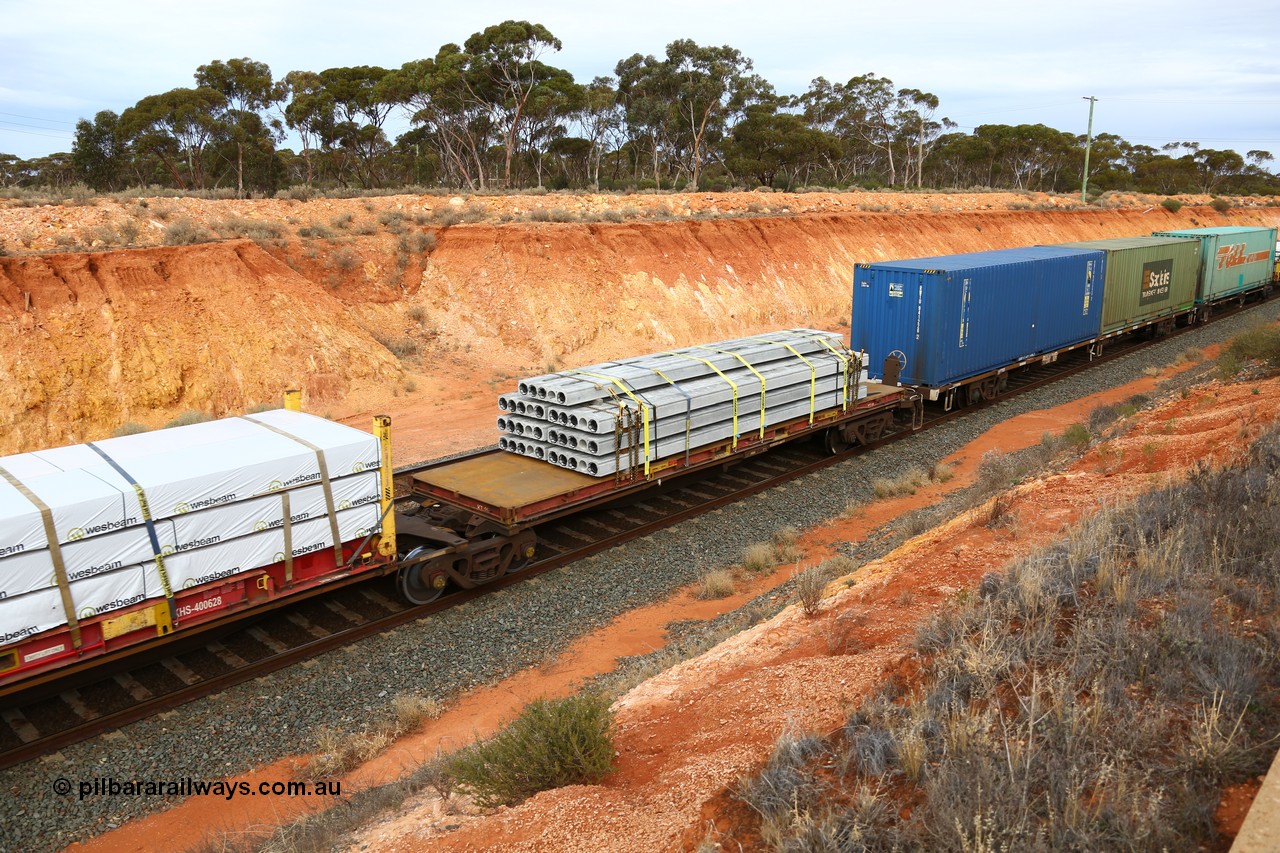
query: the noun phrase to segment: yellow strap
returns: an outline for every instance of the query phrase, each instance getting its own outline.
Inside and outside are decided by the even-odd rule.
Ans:
[[[736,352],[725,350],[720,350],[704,346],[698,346],[696,348],[727,355],[734,357],[756,376],[761,383],[760,402],[760,416],[759,435],[762,440],[765,434],[766,420],[766,403],[767,383],[763,376],[742,356]]]
[[[319,471],[322,481],[327,513],[331,529],[335,559],[335,566],[341,567],[344,561],[336,508],[333,496],[332,487],[325,457],[322,448],[285,430],[246,416],[240,416],[245,420],[292,440],[313,451],[316,457]],[[287,553],[291,556],[291,547]]]
[[[34,505],[40,512],[50,554],[52,558],[59,590],[74,648],[79,649],[82,643],[80,630],[72,597],[69,588],[69,581],[62,555],[58,535],[53,522],[51,511],[47,504],[7,470],[0,466],[0,475]]]
[[[840,360],[847,375],[849,371],[850,357],[846,352],[833,346],[826,337],[819,335],[801,335],[818,342],[825,346]],[[842,408],[848,409],[850,402],[849,394],[850,394],[849,382],[846,382],[843,397]],[[861,369],[861,359],[858,360],[858,372],[860,375]]]
[[[650,462],[651,456],[649,418],[649,409],[621,380],[605,375],[576,370],[564,371],[570,374],[581,375],[612,383],[619,388],[636,403],[642,413],[643,427],[644,457],[644,472],[647,478],[650,471]]]
[[[812,425],[815,419],[816,399],[816,367],[806,358],[786,342],[770,340],[762,337],[757,337],[756,340],[761,340],[767,343],[783,346],[809,367],[811,372],[811,383],[810,406],[809,423]]]
[[[700,362],[706,365],[728,383],[732,390],[732,429],[733,433],[731,447],[736,450],[738,439],[738,385],[708,360],[682,352],[668,351],[665,354],[686,358]]]
[[[158,538],[152,547],[157,551],[154,555],[154,560],[161,583],[164,596],[169,603],[172,612],[174,607],[172,588],[164,561],[163,548],[158,548]],[[143,518],[149,527],[153,527],[153,518],[150,511],[149,502],[141,485],[135,482],[131,482],[136,494]]]

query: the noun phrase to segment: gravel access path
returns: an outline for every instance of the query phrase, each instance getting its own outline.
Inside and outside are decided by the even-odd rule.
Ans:
[[[45,851],[99,834],[136,817],[175,804],[167,797],[87,797],[55,794],[54,783],[61,778],[73,783],[111,776],[118,780],[217,780],[283,757],[313,751],[315,730],[325,726],[356,731],[387,715],[394,695],[409,692],[446,701],[476,686],[491,683],[557,655],[577,638],[630,609],[660,600],[709,571],[736,563],[746,546],[767,540],[781,526],[805,528],[843,513],[851,502],[873,500],[872,481],[895,477],[912,464],[926,468],[983,434],[991,426],[1017,414],[1055,406],[1141,378],[1147,368],[1172,363],[1182,351],[1223,341],[1250,327],[1280,318],[1279,299],[1101,366],[900,441],[765,493],[642,539],[268,677],[183,706],[176,711],[73,746],[57,755],[0,771],[0,850]]]

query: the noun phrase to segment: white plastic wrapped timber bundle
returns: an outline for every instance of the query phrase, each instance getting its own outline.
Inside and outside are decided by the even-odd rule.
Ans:
[[[654,461],[683,454],[686,458],[697,448],[727,440],[735,447],[742,436],[764,436],[767,428],[836,408],[846,408],[867,395],[867,363],[865,354],[849,352],[838,334],[806,329],[793,329],[610,362],[524,379],[515,392],[499,396],[500,447],[594,476],[647,471]]]
[[[379,444],[374,435],[301,412],[277,410],[0,458],[0,646],[64,625],[153,599],[171,599],[178,592],[282,561],[291,569],[294,557],[331,548],[335,563],[341,559],[341,544],[380,530]]]

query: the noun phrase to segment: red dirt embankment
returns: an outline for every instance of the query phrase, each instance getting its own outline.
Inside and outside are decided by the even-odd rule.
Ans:
[[[800,324],[833,330],[848,326],[850,278],[855,262],[1150,232],[1162,228],[1231,223],[1280,224],[1280,208],[1234,208],[1225,214],[1189,206],[1174,214],[1157,205],[1115,209],[1014,210],[972,209],[1014,203],[999,196],[898,196],[902,206],[939,198],[961,209],[950,211],[865,212],[834,196],[825,206],[762,193],[770,214],[711,219],[478,223],[436,227],[429,215],[442,199],[416,196],[296,203],[287,219],[299,223],[329,216],[347,224],[330,239],[235,241],[194,246],[0,257],[0,428],[0,454],[104,437],[130,420],[155,428],[189,408],[217,417],[277,399],[286,387],[302,387],[308,408],[365,426],[376,412],[396,416],[396,455],[405,462],[486,443],[494,438],[494,397],[519,375]],[[270,215],[235,205],[289,205],[285,202],[210,202],[166,198],[186,215]],[[701,195],[642,197],[706,212],[725,197]],[[48,217],[46,208],[5,208],[0,226],[15,232],[21,216]],[[53,208],[66,231],[70,217],[101,215],[101,208]],[[406,252],[405,234],[435,237],[434,248]],[[512,208],[521,197],[480,201]]]

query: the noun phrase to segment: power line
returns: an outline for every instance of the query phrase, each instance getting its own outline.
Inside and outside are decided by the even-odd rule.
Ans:
[[[40,117],[36,117],[16,114],[0,111],[0,115],[5,115],[20,118],[51,123],[60,123],[74,126],[75,122],[53,119],[48,119]]]
[[[4,127],[0,127],[0,133],[12,133],[56,139],[63,141],[67,141],[68,136],[57,136],[50,134],[35,133],[35,132],[20,130]]]
[[[984,111],[983,115],[994,115],[1011,112],[1017,112],[1035,110],[1061,106],[1073,106],[1072,102],[1056,102],[1054,103],[1031,106],[1011,108],[999,110]],[[962,114],[959,118],[967,117]]]
[[[53,128],[47,128],[36,125],[32,125],[2,120],[0,120],[0,125],[6,125],[16,127],[24,127],[33,129],[50,131],[56,133],[69,133],[66,131],[58,131]]]
[[[1110,97],[1105,99],[1108,102],[1153,103],[1192,103],[1222,105],[1280,105],[1280,101],[1274,100],[1225,100],[1190,98],[1124,98]]]

